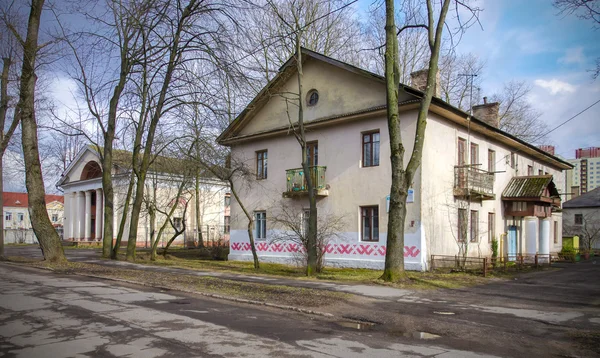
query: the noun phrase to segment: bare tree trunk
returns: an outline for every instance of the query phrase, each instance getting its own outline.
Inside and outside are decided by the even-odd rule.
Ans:
[[[111,259],[117,259],[124,231],[126,225],[126,221],[128,216],[129,207],[133,190],[135,179],[132,172],[126,195],[125,201],[123,205],[121,219],[119,223],[119,227],[117,235],[115,242],[113,249],[112,247]]]
[[[404,274],[404,229],[406,217],[406,200],[409,188],[416,172],[421,163],[427,117],[432,98],[435,90],[441,40],[446,15],[451,0],[444,0],[437,25],[434,21],[434,11],[430,0],[427,0],[428,25],[424,26],[428,32],[428,40],[431,53],[425,93],[421,101],[417,121],[417,126],[412,154],[405,171],[404,166],[404,156],[405,150],[401,136],[398,103],[399,80],[400,78],[398,62],[398,42],[395,21],[394,0],[386,0],[386,43],[385,62],[386,96],[388,127],[390,138],[390,155],[392,174],[392,182],[390,192],[390,204],[388,218],[386,259],[383,274],[380,278],[386,281],[396,281]]]
[[[3,67],[0,82],[0,134],[1,142],[4,142],[4,126],[6,119],[6,115],[8,108],[8,80],[9,70],[11,62],[9,58],[3,58]],[[0,260],[4,260],[4,215],[2,211],[0,214]],[[5,147],[3,146],[0,153],[0,208],[3,208],[3,158]]]
[[[228,181],[230,185],[231,191],[232,194],[240,206],[248,220],[247,230],[250,242],[254,265],[255,270],[258,270],[260,267],[259,260],[257,255],[253,233],[253,225],[254,221],[252,215],[248,211],[245,206],[240,199],[234,186],[233,178],[229,177]]]
[[[200,180],[199,178],[200,174],[200,170],[196,170],[195,187],[195,209],[197,233],[199,248],[203,248],[204,246],[203,236],[201,227],[202,223],[202,217],[200,211]]]
[[[37,79],[35,72],[35,65],[38,49],[38,36],[41,16],[44,0],[32,0],[31,10],[28,23],[27,36],[24,43],[19,106],[21,111],[22,129],[22,143],[26,172],[26,184],[29,200],[29,211],[34,232],[39,241],[45,260],[55,262],[66,260],[60,239],[48,216],[45,200],[45,190],[39,155],[37,129],[35,114],[35,87]]]
[[[309,204],[309,216],[307,242],[307,260],[306,275],[311,276],[317,273],[318,267],[317,263],[318,259],[317,240],[317,215],[315,183],[313,183],[313,177],[309,165],[307,155],[307,149],[304,125],[303,116],[303,73],[301,49],[301,36],[302,32],[298,30],[296,41],[297,71],[298,87],[298,118],[299,140],[302,152],[302,167],[305,174],[305,178],[307,185]]]

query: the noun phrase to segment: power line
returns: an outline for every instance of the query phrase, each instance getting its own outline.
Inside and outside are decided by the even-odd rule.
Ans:
[[[549,134],[553,132],[567,123],[571,121],[590,109],[600,102],[600,99],[595,102],[582,110],[568,119],[561,123],[557,126],[547,132],[536,137],[530,140],[533,142],[538,139],[542,138]],[[501,163],[504,158],[500,160],[495,164]],[[522,150],[518,150],[514,152],[511,153],[517,153],[521,151]]]

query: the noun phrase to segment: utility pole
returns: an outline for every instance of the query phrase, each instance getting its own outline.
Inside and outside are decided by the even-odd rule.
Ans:
[[[469,110],[469,114],[472,115],[472,109],[473,105],[472,101],[473,93],[473,81],[474,77],[477,77],[477,74],[458,74],[459,77],[465,77],[466,79],[466,85],[469,86],[470,90]]]

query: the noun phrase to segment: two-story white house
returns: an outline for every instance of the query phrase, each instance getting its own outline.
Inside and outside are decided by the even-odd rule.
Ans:
[[[4,192],[3,197],[4,230],[6,243],[37,243],[37,239],[33,231],[28,206],[28,193]],[[59,195],[46,195],[45,199],[48,216],[54,226],[60,234],[63,230],[64,214],[63,196]]]
[[[501,255],[544,254],[560,250],[562,226],[558,188],[564,188],[562,171],[572,167],[569,163],[498,129],[498,103],[486,103],[474,107],[472,116],[440,100],[438,95],[431,104],[426,130],[422,164],[416,175],[408,197],[405,236],[405,264],[407,269],[422,270],[428,268],[431,254],[446,255],[491,256],[491,239],[500,240]],[[344,230],[326,245],[325,264],[332,266],[382,268],[386,252],[387,204],[391,181],[390,149],[386,113],[385,81],[382,77],[308,50],[303,50],[304,117],[312,175],[317,181],[317,204],[320,215],[334,215],[344,219]],[[295,58],[291,57],[281,68],[278,75],[269,83],[219,137],[218,142],[231,148],[232,163],[242,163],[256,174],[254,179],[238,178],[236,183],[242,203],[254,213],[256,246],[261,261],[290,262],[298,250],[297,245],[276,240],[280,230],[275,219],[284,208],[308,209],[308,203],[301,166],[301,149],[290,129],[290,122],[297,122],[297,108],[290,99],[298,92]],[[401,84],[400,99],[401,132],[406,151],[405,160],[407,164],[413,146],[418,108],[427,73],[421,71],[413,74],[412,88]],[[238,203],[231,202],[231,242],[230,260],[251,260],[247,223]]]

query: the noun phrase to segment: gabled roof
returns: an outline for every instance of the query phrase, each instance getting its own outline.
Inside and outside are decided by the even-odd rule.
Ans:
[[[552,175],[541,175],[536,176],[528,176],[512,177],[502,194],[502,199],[532,198],[538,198],[544,196],[544,193],[547,187],[551,197],[560,197],[552,178]]]
[[[572,164],[497,128],[453,106],[439,98],[433,97],[432,102],[432,108],[436,106],[463,119],[462,123],[468,121],[472,124],[477,124],[472,129],[481,128],[483,134],[492,137],[516,148],[525,148],[529,154],[563,169],[573,168]],[[227,145],[226,141],[232,137],[267,103],[270,98],[269,93],[287,81],[296,72],[295,59],[293,54],[280,68],[278,73],[256,96],[225,130],[220,134],[216,140],[220,145]],[[385,83],[385,77],[304,48],[302,48],[303,59],[312,58],[351,72],[380,82]],[[417,102],[424,96],[423,92],[400,82],[399,86],[404,92],[413,96]],[[333,120],[343,117],[352,117],[355,113],[348,113],[326,118],[317,119],[306,123],[307,126],[323,123],[328,120]],[[414,101],[399,103],[400,107],[414,105]],[[271,134],[285,132],[286,128],[273,130]],[[373,108],[369,111],[379,110],[382,108]],[[252,135],[246,135],[244,139],[252,137]]]
[[[565,202],[564,201],[563,208],[583,208],[590,207],[588,208],[596,207],[600,208],[600,187],[597,188]]]
[[[3,192],[3,203],[4,207],[15,207],[28,208],[28,193],[7,192]],[[64,204],[64,197],[60,195],[46,195],[45,200],[46,204],[48,204],[57,201]]]

